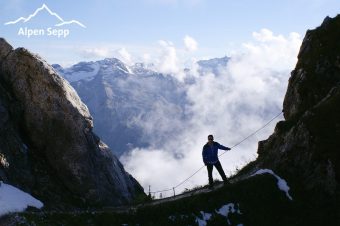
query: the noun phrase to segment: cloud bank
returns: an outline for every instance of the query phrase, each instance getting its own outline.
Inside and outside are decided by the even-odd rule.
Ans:
[[[125,49],[127,48],[122,48],[117,51],[118,54],[118,58],[123,62],[128,65],[131,65],[133,62],[131,54]]]
[[[187,51],[193,51],[197,50],[198,46],[198,45],[197,41],[193,38],[187,35],[184,38],[184,43]]]
[[[298,51],[302,41],[300,36],[296,33],[291,33],[286,37],[282,35],[274,35],[269,29],[264,29],[253,33],[253,40],[244,44],[240,52],[232,55],[227,67],[221,69],[219,74],[206,73],[202,75],[194,77],[194,82],[184,84],[186,91],[187,104],[184,108],[186,119],[178,123],[178,118],[184,116],[174,114],[166,115],[169,110],[166,106],[160,106],[153,113],[158,122],[151,126],[145,126],[145,130],[152,128],[157,132],[157,126],[172,126],[171,119],[180,127],[175,135],[168,137],[164,136],[163,143],[155,145],[147,149],[136,148],[120,158],[125,167],[142,185],[146,190],[150,184],[153,191],[174,187],[198,169],[203,165],[201,156],[202,146],[206,143],[208,134],[214,134],[216,141],[224,145],[231,147],[256,130],[281,111],[283,99],[287,86],[289,76],[296,63]],[[257,142],[266,138],[273,132],[274,122],[270,126],[225,154],[220,159],[225,172],[229,175],[248,162],[256,158]],[[160,43],[164,48],[164,59],[168,64],[163,66],[164,71],[178,73],[182,67],[179,63],[174,44],[167,42]],[[177,188],[176,192],[199,185],[207,184],[208,180],[205,168],[186,183]],[[215,169],[213,178],[220,178]],[[171,195],[173,191],[161,194],[164,196]],[[183,79],[182,73],[179,77]]]
[[[112,58],[114,57],[119,59],[126,64],[129,65],[133,64],[134,62],[133,56],[131,54],[125,47],[111,46],[92,47],[88,46],[84,46],[77,49],[77,54],[83,58],[90,60],[99,60],[105,58]]]

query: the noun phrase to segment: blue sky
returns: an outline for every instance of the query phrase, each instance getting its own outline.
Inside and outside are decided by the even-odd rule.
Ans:
[[[198,44],[197,50],[183,55],[183,57],[207,58],[212,57],[222,57],[239,48],[241,44],[250,40],[253,32],[257,32],[263,28],[269,29],[275,34],[287,35],[291,32],[296,32],[303,36],[307,30],[317,27],[327,15],[334,17],[340,10],[340,0],[291,0],[277,1],[261,0],[257,1],[251,0],[232,1],[226,0],[217,0],[213,1],[203,0],[135,0],[113,1],[108,0],[74,1],[60,0],[56,1],[46,0],[0,0],[0,36],[4,37],[15,47],[23,46],[41,55],[51,63],[57,63],[68,64],[83,60],[97,59],[116,54],[119,49],[123,48],[130,54],[141,60],[143,55],[157,52],[160,47],[159,40],[169,41],[180,50],[184,48],[183,38],[187,35],[193,38]],[[67,38],[33,37],[29,38],[17,35],[19,28],[26,25],[20,24],[5,26],[4,23],[21,17],[27,17],[44,3],[66,20],[75,19],[86,25],[86,29],[71,25],[63,27],[71,30],[71,34]],[[40,25],[48,28],[49,18],[45,15],[32,20],[33,26]]]

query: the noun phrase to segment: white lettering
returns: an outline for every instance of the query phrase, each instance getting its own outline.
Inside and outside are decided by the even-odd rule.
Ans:
[[[52,29],[51,27],[47,29],[47,35],[50,36],[57,36],[59,38],[64,37],[62,38],[66,38],[70,33],[71,32],[67,29]]]
[[[70,30],[66,29],[64,31],[64,38],[65,38],[70,34]]]
[[[59,38],[65,38],[70,35],[70,30],[68,29],[54,29],[51,27],[47,28],[46,30],[44,29],[30,29],[26,27],[21,27],[18,31],[17,35],[18,34],[20,36],[25,36],[28,38],[35,36],[45,36],[45,34],[48,36],[53,36]]]
[[[27,27],[23,28],[21,27],[18,32],[18,35],[25,36],[28,38],[30,38],[32,36],[44,36],[45,33],[44,29],[28,29]]]
[[[20,35],[24,36],[25,35],[24,30],[23,28],[20,28],[18,32],[18,35]]]

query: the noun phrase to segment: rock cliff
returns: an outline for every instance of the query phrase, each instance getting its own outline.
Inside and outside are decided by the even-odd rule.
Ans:
[[[334,18],[327,17],[319,28],[307,32],[300,50],[296,67],[292,72],[283,105],[285,120],[278,123],[273,134],[266,140],[259,143],[257,166],[271,168],[282,175],[286,175],[287,180],[298,185],[298,190],[310,192],[321,195],[333,196],[339,193],[340,173],[340,41],[340,15]]]
[[[57,208],[105,205],[121,205],[131,202],[136,196],[144,194],[142,188],[134,178],[126,172],[117,158],[113,155],[109,149],[92,131],[93,125],[92,118],[86,106],[82,102],[72,87],[54,71],[54,69],[38,56],[23,48],[14,49],[4,39],[0,39],[0,179],[29,193],[44,202],[45,206]]]

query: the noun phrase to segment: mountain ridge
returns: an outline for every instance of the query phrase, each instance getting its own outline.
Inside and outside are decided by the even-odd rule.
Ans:
[[[185,108],[184,103],[186,99],[185,95],[184,85],[179,82],[172,76],[159,73],[151,69],[147,65],[140,63],[130,66],[126,66],[121,60],[114,58],[107,58],[102,60],[87,62],[81,62],[65,69],[57,65],[53,65],[56,71],[69,81],[89,108],[94,120],[96,127],[95,132],[100,135],[112,150],[119,156],[136,147],[149,147],[151,139],[161,142],[163,134],[169,134],[178,128],[159,128],[163,130],[159,133],[153,133],[143,128],[150,128],[150,121],[155,121],[159,115],[153,116],[159,110],[158,106],[164,106],[167,110],[166,114],[161,117],[169,117],[169,120],[185,117]]]
[[[125,65],[123,62],[116,58],[105,58],[107,59],[85,62],[80,62],[68,68],[64,68],[57,64],[52,65],[58,73],[71,83],[88,107],[93,116],[96,125],[95,132],[100,135],[113,151],[119,156],[136,147],[143,148],[150,146],[150,140],[157,140],[155,146],[168,135],[179,132],[177,128],[169,126],[159,132],[154,127],[157,123],[151,123],[153,116],[155,122],[160,115],[154,113],[158,111],[156,106],[170,106],[164,107],[167,112],[162,116],[170,121],[180,122],[184,118],[190,117],[186,111],[187,106],[191,103],[187,100],[185,87],[187,83],[195,82],[191,79],[190,70],[184,71],[188,76],[188,81],[181,83],[174,77],[170,75],[157,72],[152,64],[137,63],[130,66]],[[230,58],[227,57],[198,61],[199,69],[199,73],[203,76],[207,73],[216,73],[225,68]],[[115,125],[114,121],[119,122],[119,126]],[[151,133],[150,127],[156,130]]]

